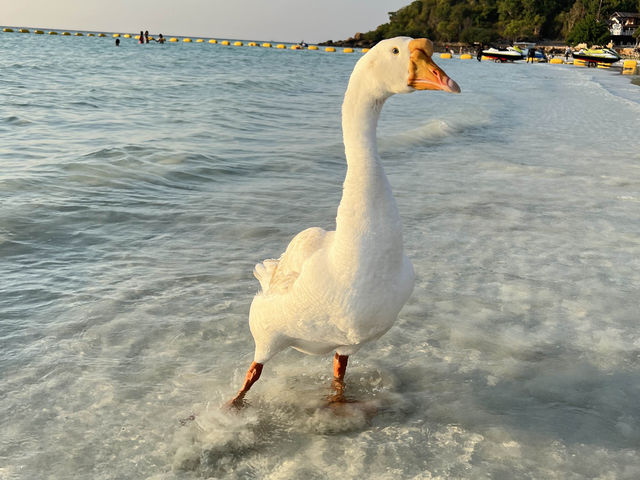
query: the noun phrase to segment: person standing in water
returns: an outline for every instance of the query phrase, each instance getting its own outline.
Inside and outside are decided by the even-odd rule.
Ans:
[[[149,41],[149,34],[148,30],[144,32],[144,35],[145,43],[147,43],[148,45]]]
[[[532,47],[528,49],[528,54],[526,63],[530,63],[528,62],[534,63],[535,58],[536,54],[536,49]]]
[[[139,38],[138,36],[139,44],[144,44],[144,36],[143,31],[140,31]]]
[[[155,41],[161,44],[164,44],[165,42],[165,40],[161,32],[158,36],[158,39],[152,39]]]

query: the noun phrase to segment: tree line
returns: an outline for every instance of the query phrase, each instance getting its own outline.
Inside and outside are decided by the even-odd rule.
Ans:
[[[416,0],[397,11],[389,13],[389,22],[358,36],[363,42],[373,44],[383,39],[401,35],[416,37],[426,37],[442,43],[461,42],[470,43],[479,42],[485,44],[500,42],[555,40],[574,45],[578,43],[604,44],[609,41],[608,19],[613,12],[640,12],[640,0]]]

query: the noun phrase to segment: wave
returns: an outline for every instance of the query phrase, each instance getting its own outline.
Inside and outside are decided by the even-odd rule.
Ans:
[[[399,133],[391,135],[384,135],[379,138],[379,146],[382,151],[387,151],[399,148],[435,144],[473,130],[484,130],[493,123],[488,112],[467,112],[451,118],[438,118],[432,119],[412,129]]]
[[[60,166],[70,182],[94,186],[110,186],[116,188],[141,188],[141,184],[171,188],[188,189],[198,184],[224,181],[229,177],[245,176],[255,171],[255,167],[248,162],[227,159],[212,155],[181,153],[135,145],[130,145],[123,147],[110,147],[97,150]]]
[[[10,115],[6,117],[1,121],[4,123],[16,126],[27,126],[33,124],[33,122],[23,117],[22,117],[15,115]]]

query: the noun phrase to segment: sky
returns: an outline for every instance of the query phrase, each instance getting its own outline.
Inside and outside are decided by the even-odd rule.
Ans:
[[[83,30],[126,33],[133,33],[148,29],[151,34],[162,33],[168,35],[271,41],[286,41],[297,42],[303,40],[313,43],[329,40],[341,40],[352,36],[357,32],[366,32],[388,21],[388,13],[409,4],[412,0],[324,0],[320,1],[294,0],[0,0],[0,23],[9,26],[64,30]]]

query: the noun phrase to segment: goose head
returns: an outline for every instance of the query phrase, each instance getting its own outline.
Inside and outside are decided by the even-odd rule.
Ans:
[[[359,84],[366,83],[368,87],[369,92],[380,98],[386,98],[391,95],[399,93],[408,93],[418,90],[440,90],[452,93],[460,93],[460,88],[433,60],[433,45],[431,41],[425,38],[415,39],[408,37],[397,37],[381,41],[377,44],[359,60],[353,72],[354,76],[359,77]]]

